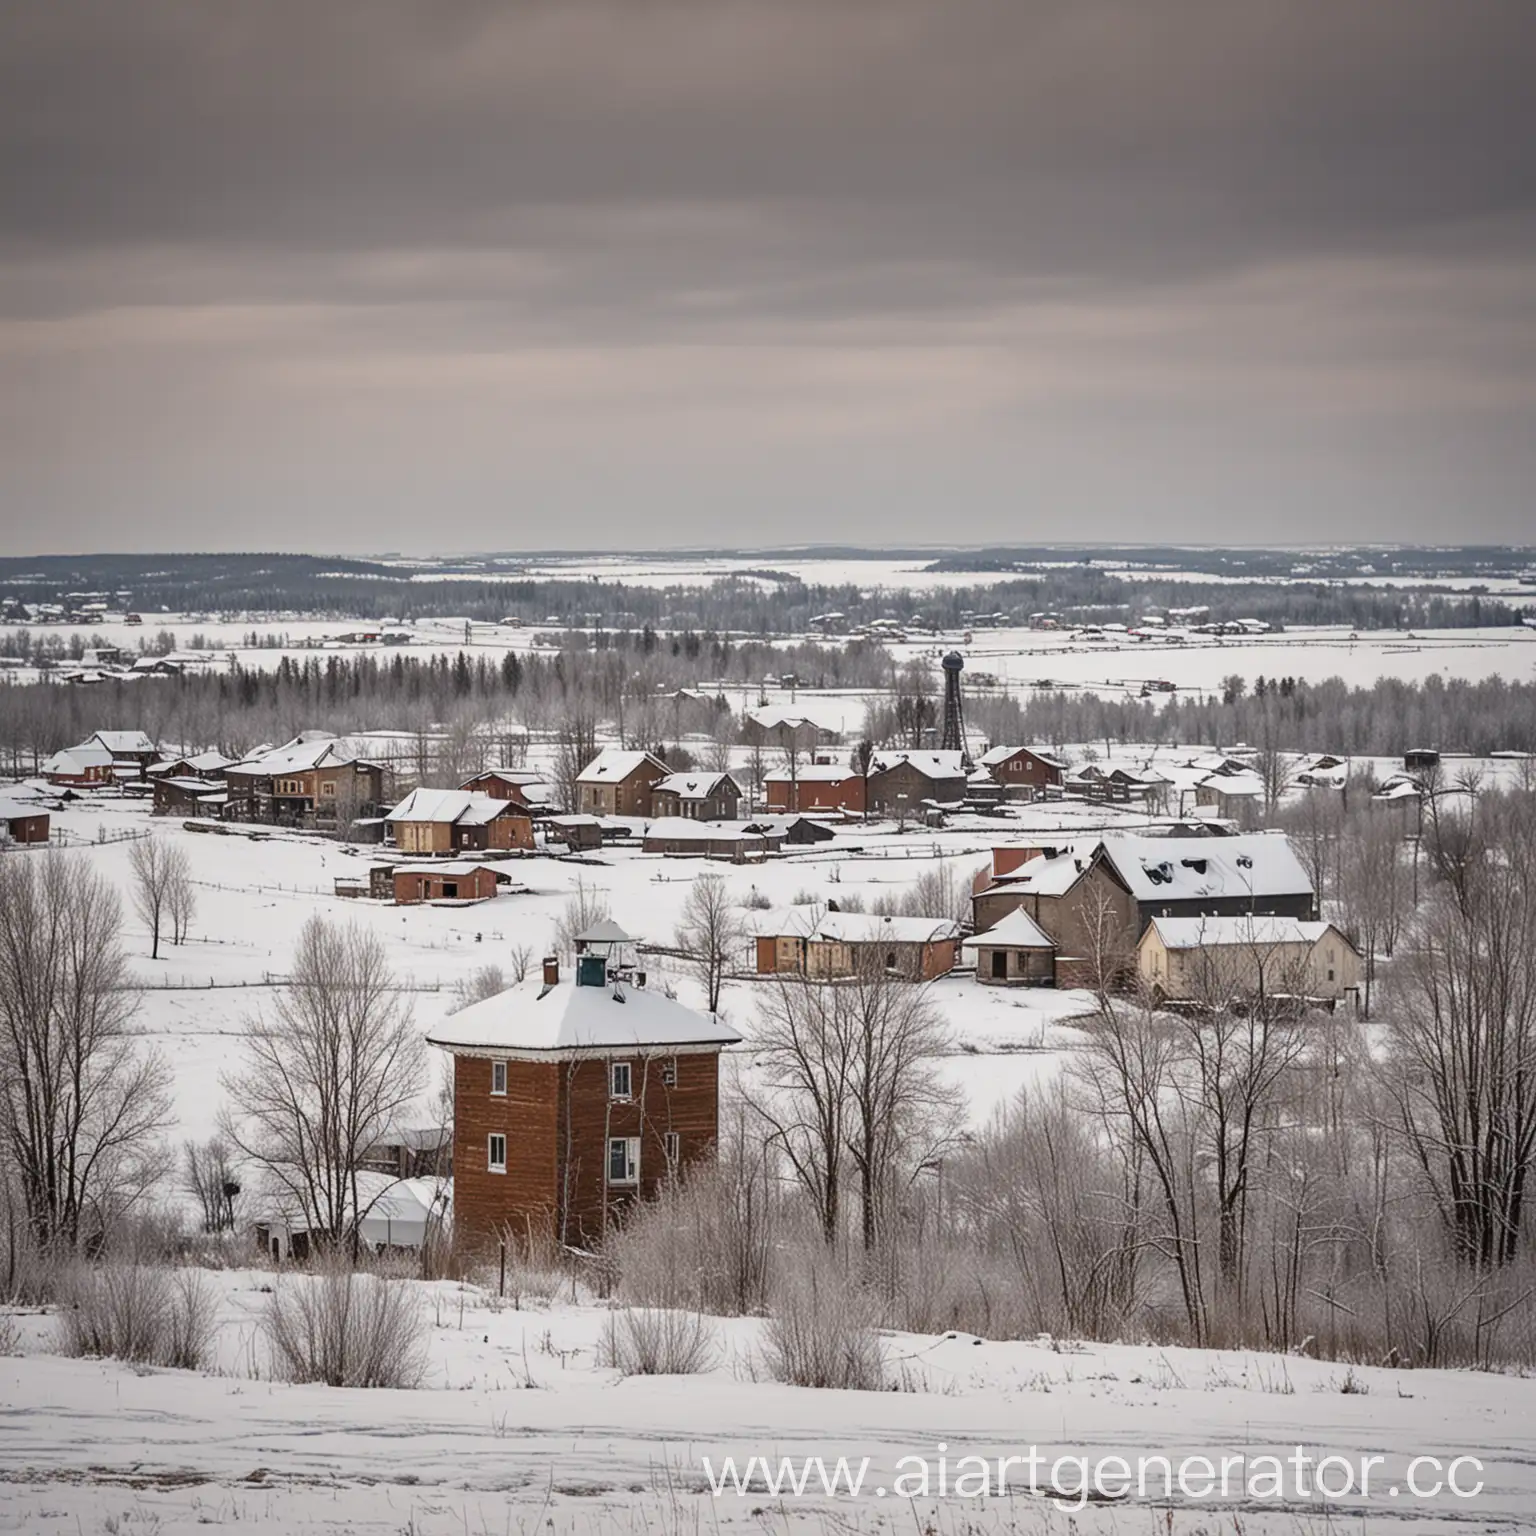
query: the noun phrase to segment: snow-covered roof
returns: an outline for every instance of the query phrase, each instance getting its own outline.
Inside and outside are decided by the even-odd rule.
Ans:
[[[264,776],[307,771],[320,767],[344,766],[358,760],[354,753],[336,738],[327,736],[309,740],[313,733],[308,732],[281,747],[259,751],[240,763],[229,765],[228,772]]]
[[[1033,747],[999,745],[991,748],[980,756],[979,761],[985,766],[994,766],[1009,760],[1022,752],[1026,752],[1049,765],[1063,769],[1066,765],[1054,755]]]
[[[1030,859],[1004,874],[997,876],[989,890],[1001,886],[1034,894],[1051,897],[1064,895],[1087,869],[1097,842],[1073,846],[1056,856]]]
[[[460,878],[467,877],[491,866],[473,861],[450,861],[439,860],[416,863],[404,863],[393,866],[393,873],[406,875]]]
[[[930,779],[941,779],[965,777],[961,752],[952,750],[922,751],[877,751],[870,760],[870,773],[885,772],[907,762]]]
[[[428,1042],[447,1049],[473,1054],[559,1053],[590,1050],[617,1051],[671,1047],[722,1047],[739,1043],[742,1036],[716,1018],[693,1010],[658,991],[628,986],[580,986],[566,980],[546,989],[539,980],[513,987],[446,1017],[427,1033]]]
[[[644,765],[665,771],[665,767],[647,751],[604,748],[577,776],[577,783],[607,783],[623,781]]]
[[[1021,907],[1012,910],[991,928],[964,940],[961,946],[962,950],[980,948],[1055,949],[1055,944]]]
[[[1213,789],[1224,797],[1253,798],[1262,797],[1265,791],[1263,781],[1256,773],[1244,771],[1230,774],[1213,773],[1203,779],[1201,787]]]
[[[629,934],[612,918],[604,918],[596,921],[575,936],[576,942],[583,944],[625,944],[634,942],[633,936]]]
[[[84,744],[54,754],[41,767],[45,774],[71,774],[84,773],[87,769],[111,766],[114,760],[112,754],[104,748],[88,744]]]
[[[762,841],[762,834],[747,831],[743,822],[724,823],[703,821],[685,817],[662,817],[649,822],[645,831],[646,839],[735,842],[748,841]]]
[[[792,775],[788,769],[774,769],[764,775],[764,783],[817,782],[836,783],[860,777],[857,771],[850,766],[834,764],[800,764]]]
[[[852,944],[892,942],[904,944],[919,944],[956,938],[959,933],[959,925],[955,921],[922,917],[888,916],[861,913],[827,912],[821,918],[811,938],[819,940]]]
[[[513,807],[512,803],[479,793],[460,790],[416,788],[383,819],[392,823],[443,823],[460,826],[486,825]]]
[[[151,753],[157,750],[143,730],[108,730],[96,732],[85,745],[95,744],[104,748],[113,755]]]
[[[35,802],[25,803],[7,798],[0,800],[0,822],[33,817],[47,813],[46,807]]]
[[[671,773],[651,786],[654,793],[673,793],[686,800],[703,800],[716,793],[724,781],[735,782],[729,773],[722,772]]]
[[[1148,930],[1155,929],[1166,948],[1184,950],[1211,947],[1298,945],[1313,945],[1334,927],[1326,921],[1305,921],[1281,916],[1154,917]]]
[[[1195,900],[1202,898],[1271,897],[1312,894],[1312,884],[1288,840],[1281,834],[1257,833],[1235,836],[1160,838],[1126,833],[1105,835],[1101,845],[1102,853],[1138,901]]]

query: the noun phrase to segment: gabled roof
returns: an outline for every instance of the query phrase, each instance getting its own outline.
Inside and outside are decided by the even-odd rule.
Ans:
[[[909,764],[930,779],[964,778],[966,771],[963,766],[961,753],[953,750],[923,751],[877,751],[870,760],[870,774],[886,772],[904,763]]]
[[[1055,949],[1056,945],[1021,907],[1012,910],[991,928],[964,940],[961,946],[962,950],[975,948],[1036,949]]]
[[[665,764],[648,752],[609,747],[604,749],[582,769],[577,778],[577,783],[611,783],[626,780],[642,766],[654,768],[663,776],[667,772]]]
[[[444,1018],[426,1035],[429,1043],[458,1052],[491,1056],[530,1053],[541,1055],[582,1051],[619,1051],[674,1047],[723,1047],[739,1043],[742,1037],[719,1019],[692,1009],[659,992],[640,987],[578,986],[567,980],[547,989],[537,980],[511,988]]]
[[[1155,928],[1166,949],[1190,950],[1211,947],[1267,947],[1279,945],[1313,945],[1334,928],[1327,921],[1305,921],[1281,916],[1153,917],[1148,932]]]
[[[483,794],[461,790],[418,788],[384,817],[390,823],[429,823],[465,826],[486,825],[507,812],[522,814],[512,803]]]
[[[633,937],[629,934],[611,917],[597,920],[575,936],[575,942],[583,944],[629,944],[635,942]]]
[[[1257,833],[1235,836],[1163,838],[1129,834],[1107,834],[1101,842],[1101,853],[1138,902],[1187,901],[1202,899],[1261,898],[1313,894],[1312,884],[1288,840],[1282,834]]]
[[[108,730],[96,732],[85,745],[95,744],[104,748],[113,755],[151,753],[157,750],[143,730]]]
[[[1027,753],[1040,761],[1057,768],[1065,768],[1066,764],[1054,755],[1033,747],[999,745],[991,748],[978,759],[982,765],[990,767],[1009,760],[1022,753]]]
[[[328,737],[307,740],[301,737],[280,747],[258,752],[242,762],[229,765],[228,772],[245,775],[268,776],[306,771],[321,767],[346,766],[359,760],[338,738]]]
[[[747,824],[742,822],[723,823],[703,821],[688,817],[660,817],[649,822],[644,832],[645,840],[657,839],[691,841],[745,842],[760,843],[764,841],[763,834],[747,830]]]
[[[740,788],[730,774],[725,772],[690,772],[669,774],[652,786],[653,793],[673,793],[686,800],[703,800],[717,793],[724,781],[728,781],[740,792]]]
[[[91,768],[110,766],[114,760],[111,752],[101,747],[89,744],[84,744],[56,753],[43,764],[42,771],[46,774],[51,773],[74,774],[82,773]]]
[[[456,878],[466,878],[482,870],[492,869],[491,865],[467,860],[455,861],[438,860],[418,863],[403,863],[392,866],[392,874]]]
[[[1001,888],[1050,897],[1063,896],[1087,870],[1097,846],[1097,841],[1072,847],[1052,858],[1037,858],[1028,860],[1006,874],[995,877],[993,883],[975,894],[983,895]]]

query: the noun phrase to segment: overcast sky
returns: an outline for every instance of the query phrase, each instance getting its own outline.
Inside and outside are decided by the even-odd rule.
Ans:
[[[502,0],[0,2],[0,552],[264,547],[330,551],[1006,540],[1536,540],[1536,5],[1520,0],[923,0]]]

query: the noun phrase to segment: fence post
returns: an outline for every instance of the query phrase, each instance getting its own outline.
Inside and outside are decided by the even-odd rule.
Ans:
[[[499,1268],[498,1295],[499,1299],[504,1299],[506,1260],[506,1244],[503,1238],[499,1243]]]

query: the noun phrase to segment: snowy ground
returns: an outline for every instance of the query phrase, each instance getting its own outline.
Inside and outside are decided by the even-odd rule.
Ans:
[[[1297,1357],[890,1334],[883,1343],[895,1389],[879,1393],[805,1391],[766,1380],[757,1320],[719,1320],[713,1368],[696,1377],[625,1378],[597,1362],[606,1309],[599,1303],[500,1305],[490,1293],[445,1282],[419,1288],[431,1329],[429,1380],[423,1390],[365,1392],[271,1383],[258,1327],[271,1274],[228,1271],[211,1276],[222,1293],[221,1375],[196,1375],[34,1354],[0,1361],[0,1528],[51,1536],[186,1536],[196,1527],[227,1525],[251,1533],[407,1532],[420,1536],[542,1530],[696,1531],[764,1529],[1107,1532],[1486,1531],[1529,1529],[1536,1516],[1536,1383],[1512,1378],[1344,1367]],[[1351,1458],[1355,1492],[1334,1500],[1247,1501],[1244,1469],[1231,1471],[1228,1495],[1061,1511],[1080,1474],[1057,1457],[1209,1457],[1291,1456]],[[712,1495],[707,1477],[751,1457],[869,1460],[859,1498],[767,1493]],[[1412,1497],[1408,1462],[1418,1456],[1478,1458],[1456,1470],[1459,1487],[1483,1486],[1477,1497]],[[964,1457],[986,1457],[992,1497],[937,1497],[940,1455],[953,1481]],[[1032,1495],[1023,1463],[1007,1469],[1009,1495],[996,1498],[998,1457],[1027,1455],[1033,1445],[1041,1454]],[[899,1499],[897,1477],[919,1475],[907,1456],[929,1461],[929,1498]],[[20,1318],[29,1352],[48,1348],[53,1319]],[[1436,1479],[1426,1464],[1413,1473],[1422,1490]],[[1330,1488],[1344,1486],[1336,1465],[1323,1472]],[[1198,1463],[1186,1470],[1187,1487],[1200,1489]],[[1164,1492],[1154,1466],[1148,1493]]]
[[[433,1326],[428,1387],[414,1392],[355,1392],[271,1383],[257,1326],[270,1274],[215,1273],[223,1298],[218,1375],[192,1375],[57,1358],[51,1318],[19,1318],[25,1357],[0,1359],[0,1529],[74,1536],[178,1536],[209,1524],[267,1533],[407,1532],[414,1536],[522,1531],[839,1530],[1137,1532],[1370,1530],[1505,1531],[1536,1525],[1536,1382],[1465,1374],[1349,1369],[1308,1360],[1114,1346],[891,1336],[886,1349],[899,1390],[882,1393],[805,1392],[766,1380],[757,1321],[720,1321],[716,1365],[699,1378],[623,1379],[595,1362],[605,1309],[594,1301],[517,1310],[444,1282],[421,1290]],[[129,833],[176,839],[191,859],[200,904],[189,942],[152,962],[141,924],[129,917],[125,938],[146,991],[137,1026],[175,1065],[177,1138],[211,1135],[244,1017],[271,998],[301,924],[313,913],[369,926],[387,938],[425,1032],[448,1006],[453,982],[524,943],[540,954],[578,880],[607,896],[616,918],[640,938],[667,943],[700,864],[611,849],[587,866],[536,857],[514,867],[529,891],[475,907],[391,906],[334,897],[333,882],[376,856],[312,837],[198,834],[106,795],[59,813],[56,826],[127,895]],[[1230,1497],[1127,1508],[1099,1503],[1069,1515],[1010,1473],[1010,1497],[899,1500],[890,1491],[905,1455],[938,1459],[941,1442],[952,1467],[965,1455],[1087,1456],[1285,1454],[1381,1455],[1376,1496],[1282,1507]],[[1020,820],[901,835],[877,826],[762,867],[717,866],[743,902],[755,894],[780,907],[803,892],[875,894],[911,883],[938,855],[969,876],[995,842],[1146,820],[1138,813],[1063,803],[1030,807]],[[935,988],[956,1043],[941,1067],[978,1121],[1072,1052],[1081,994],[989,989],[958,973]],[[871,1458],[860,1499],[711,1496],[701,1462],[731,1456]],[[1478,1498],[1416,1500],[1402,1490],[1409,1458],[1465,1454],[1486,1462]],[[737,980],[725,989],[725,1013],[749,1038],[731,1068],[750,1075],[755,985]],[[658,972],[686,1000],[698,1001],[692,978]]]

